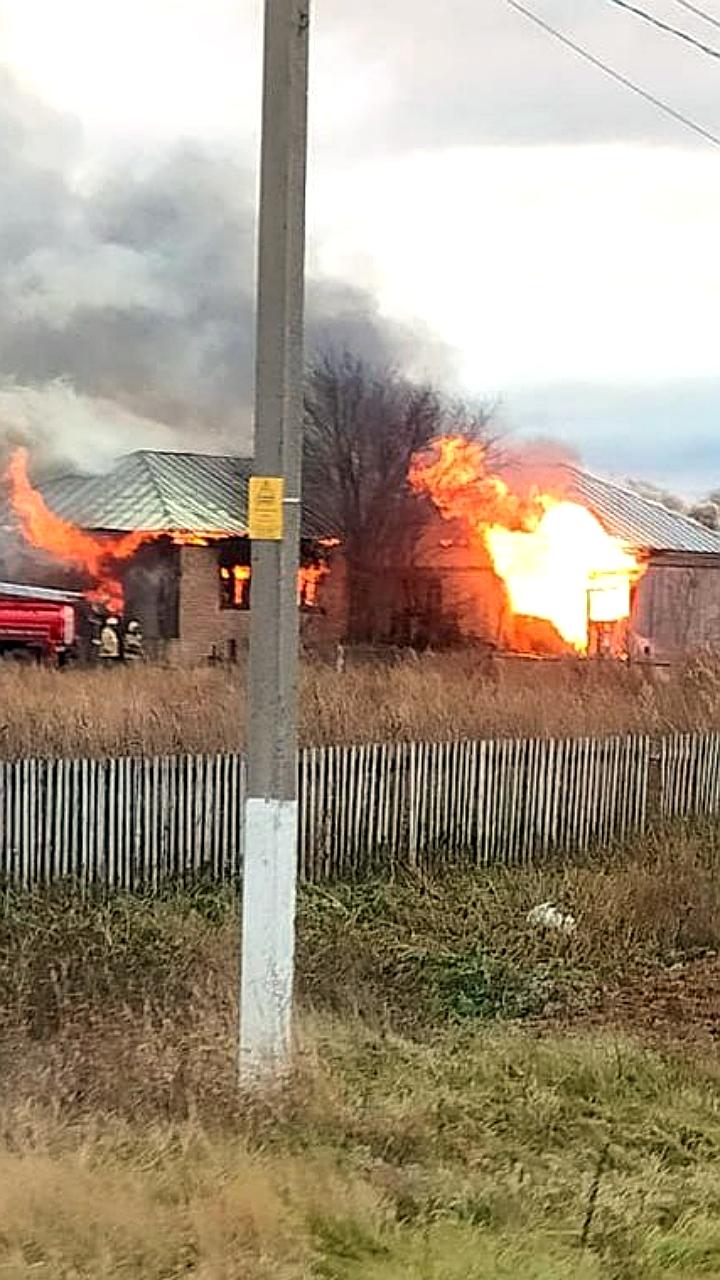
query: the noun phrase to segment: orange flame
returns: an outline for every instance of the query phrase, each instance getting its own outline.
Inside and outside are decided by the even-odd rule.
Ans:
[[[329,572],[328,566],[322,562],[300,567],[298,574],[298,603],[308,609],[317,607],[318,599],[319,584]]]
[[[248,608],[251,577],[251,566],[236,564],[232,568],[224,567],[220,569],[221,578],[232,583],[231,591],[232,605],[237,608]]]
[[[167,535],[173,544],[177,546],[186,546],[207,547],[228,537],[227,533],[206,531],[202,532],[191,530],[184,531],[174,530]]]
[[[489,470],[486,450],[481,444],[458,437],[446,437],[435,440],[428,451],[414,457],[408,479],[415,492],[427,494],[445,519],[461,520],[471,535],[485,545],[496,574],[503,580],[513,614],[550,622],[565,643],[579,652],[587,652],[589,640],[589,622],[615,622],[630,617],[630,587],[642,575],[643,567],[618,540],[609,535],[589,509],[561,495],[533,489],[524,497],[513,491],[506,480]]]
[[[41,495],[33,488],[28,475],[26,449],[18,449],[11,458],[6,472],[12,508],[18,519],[22,535],[30,545],[47,552],[57,559],[82,571],[93,580],[94,586],[86,594],[88,599],[102,603],[115,613],[122,610],[124,598],[122,586],[117,576],[117,565],[129,559],[142,544],[155,535],[144,532],[134,532],[118,537],[96,537],[64,520],[49,509]]]
[[[319,563],[300,567],[297,576],[297,585],[298,605],[307,608],[316,608],[318,601],[319,584],[330,571],[324,563]],[[236,608],[248,608],[250,601],[249,595],[252,571],[250,566],[236,564],[231,567],[221,567],[220,572],[221,578],[226,582],[231,583],[232,602]]]

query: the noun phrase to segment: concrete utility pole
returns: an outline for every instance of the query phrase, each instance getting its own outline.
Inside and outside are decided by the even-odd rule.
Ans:
[[[240,1073],[245,1080],[280,1073],[290,1057],[297,857],[297,796],[296,792],[298,619],[297,582],[299,559],[302,436],[303,322],[309,0],[266,0],[259,237],[254,473],[251,483],[249,533],[253,542],[250,634],[248,784],[245,820],[240,1029]]]

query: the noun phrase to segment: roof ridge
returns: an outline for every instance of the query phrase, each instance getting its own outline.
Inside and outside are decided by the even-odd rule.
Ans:
[[[153,488],[164,516],[168,523],[171,519],[171,514],[166,502],[163,488],[157,475],[153,464],[151,456],[148,456],[148,451],[137,451],[141,456],[149,476]]]
[[[237,453],[233,452],[211,453],[200,450],[139,449],[120,456],[126,458],[138,457],[147,458],[165,457],[174,458],[191,458],[216,460],[250,462],[254,461],[254,455],[250,453]]]

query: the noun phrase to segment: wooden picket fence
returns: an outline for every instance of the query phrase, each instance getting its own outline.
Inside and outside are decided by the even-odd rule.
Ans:
[[[299,754],[299,872],[306,881],[357,877],[397,862],[421,867],[443,859],[467,859],[480,865],[529,863],[554,850],[574,851],[605,845],[645,829],[650,822],[720,813],[720,734],[670,736],[654,743],[644,736],[555,740],[540,739],[388,744],[307,749]],[[207,874],[221,881],[238,877],[242,867],[242,812],[245,793],[245,763],[239,754],[68,760],[29,759],[0,763],[0,879],[26,885],[64,878],[128,889]]]
[[[684,734],[662,739],[659,745],[659,818],[667,820],[679,817],[708,816],[720,813],[720,733]]]

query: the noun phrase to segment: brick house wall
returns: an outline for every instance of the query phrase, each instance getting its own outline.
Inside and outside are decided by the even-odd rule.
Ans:
[[[178,581],[178,638],[171,642],[168,655],[171,661],[180,665],[196,665],[208,661],[213,655],[223,660],[232,660],[233,655],[239,655],[247,644],[249,636],[249,611],[221,609],[221,602],[217,547],[187,545],[180,548],[180,561]]]
[[[241,656],[249,642],[250,610],[221,609],[221,598],[217,546],[188,546],[179,547],[178,596],[178,636],[167,643],[167,656],[172,663],[185,666],[203,664],[213,656],[226,662]],[[346,606],[343,562],[339,556],[320,586],[318,611],[302,612],[300,620],[302,642],[309,648],[320,649],[334,645],[344,637],[346,626]]]

